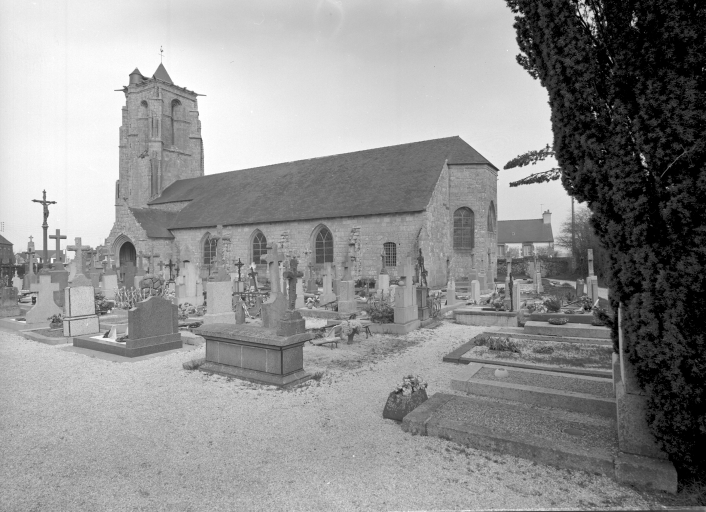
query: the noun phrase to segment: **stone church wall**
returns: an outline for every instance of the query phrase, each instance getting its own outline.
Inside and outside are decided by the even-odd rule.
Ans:
[[[116,266],[118,265],[118,260],[120,247],[124,241],[129,241],[135,246],[136,252],[140,252],[149,253],[154,246],[154,254],[159,254],[162,261],[167,262],[170,257],[173,245],[171,239],[152,238],[148,239],[146,232],[138,222],[126,206],[118,206],[116,209],[116,220],[112,229],[109,235],[106,239],[105,244],[112,251]],[[147,269],[147,260],[143,260],[144,268]]]
[[[475,220],[475,244],[474,253],[476,269],[485,268],[489,276],[494,275],[497,247],[497,226],[494,233],[489,233],[487,228],[488,216],[491,200],[494,203],[497,217],[497,172],[488,165],[451,165],[449,169],[449,207],[450,219],[449,223],[450,243],[453,244],[453,215],[458,208],[468,207],[474,212]],[[460,250],[454,249],[450,267],[450,271],[455,279],[468,276],[472,265],[472,252],[467,250]],[[487,253],[490,248],[490,259]]]
[[[445,286],[448,280],[450,269],[450,259],[452,255],[449,225],[451,221],[449,211],[449,168],[445,164],[424,215],[424,226],[420,235],[419,246],[425,259],[425,267],[428,273],[427,280],[429,286],[437,287]]]
[[[415,244],[418,233],[424,222],[424,212],[416,213],[333,218],[320,220],[269,223],[243,226],[223,226],[224,235],[231,237],[228,259],[232,261],[239,258],[248,266],[252,259],[252,242],[255,232],[259,229],[267,239],[268,243],[281,243],[285,246],[279,252],[298,254],[301,270],[306,266],[307,260],[304,254],[307,250],[311,252],[309,258],[314,258],[315,237],[321,225],[325,225],[332,233],[334,241],[334,260],[333,264],[337,278],[342,277],[344,261],[349,247],[349,242],[353,242],[355,260],[351,271],[355,279],[363,277],[377,277],[381,268],[381,254],[384,242],[395,242],[397,246],[397,262],[401,263],[401,256],[413,256],[411,252]],[[215,234],[215,228],[179,229],[172,231],[181,254],[188,253],[196,255],[196,261],[201,264],[203,253],[202,245],[207,233]],[[317,275],[321,275],[323,264],[315,265]],[[396,277],[396,269],[387,269],[392,277]],[[264,271],[264,265],[260,270]]]

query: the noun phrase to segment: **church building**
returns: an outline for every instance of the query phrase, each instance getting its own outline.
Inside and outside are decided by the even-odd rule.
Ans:
[[[456,136],[208,175],[204,174],[204,150],[198,111],[198,94],[174,84],[162,63],[151,77],[145,77],[136,69],[129,76],[129,85],[123,88],[126,99],[120,130],[119,178],[115,188],[115,223],[105,242],[120,268],[138,264],[139,255],[155,254],[162,263],[171,259],[183,272],[190,272],[205,280],[215,270],[217,237],[224,239],[227,265],[232,273],[238,260],[246,265],[255,262],[262,277],[266,266],[260,261],[269,244],[278,244],[280,253],[298,256],[301,271],[310,264],[319,276],[326,262],[330,262],[338,279],[342,276],[344,260],[351,255],[353,278],[377,277],[384,262],[393,279],[396,275],[396,267],[408,255],[415,264],[420,248],[424,257],[431,287],[443,287],[451,276],[457,279],[484,273],[491,279],[496,276],[497,225],[497,168],[463,140]]]

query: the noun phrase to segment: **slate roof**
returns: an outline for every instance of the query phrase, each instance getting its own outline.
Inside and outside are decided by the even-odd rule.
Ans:
[[[498,235],[497,244],[514,243],[539,243],[554,242],[552,228],[551,224],[545,224],[543,219],[527,219],[523,220],[513,220],[497,221]]]
[[[0,236],[0,245],[13,245],[13,244],[1,235]]]
[[[160,64],[155,72],[152,77],[168,83],[173,84],[172,80],[166,70],[166,69],[161,62]]]
[[[176,216],[176,212],[158,210],[156,209],[146,209],[130,208],[131,213],[146,232],[148,237],[153,238],[164,238],[173,239],[174,237],[168,229]]]
[[[172,229],[244,224],[423,211],[427,206],[446,160],[450,164],[483,164],[498,169],[458,136],[284,163],[176,181],[165,189],[160,197],[148,203],[153,205],[190,200],[168,227]]]

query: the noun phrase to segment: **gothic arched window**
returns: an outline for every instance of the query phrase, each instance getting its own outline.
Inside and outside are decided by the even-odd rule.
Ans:
[[[323,226],[316,235],[315,242],[316,264],[322,264],[328,262],[333,262],[333,235],[327,227]]]
[[[487,227],[488,233],[494,233],[496,225],[496,213],[493,201],[491,201],[490,206],[488,212]]]
[[[216,251],[217,245],[217,239],[209,237],[211,235],[207,235],[204,241],[203,246],[203,265],[206,266],[216,263],[217,257]]]
[[[258,231],[254,236],[252,240],[252,261],[259,265],[263,263],[261,259],[263,255],[267,254],[267,241],[265,236],[262,232]]]
[[[384,247],[385,267],[393,267],[397,265],[396,256],[396,245],[393,241],[384,243]]]
[[[468,250],[474,248],[474,213],[470,208],[462,207],[455,211],[454,215],[453,236],[454,234],[453,245],[454,249],[461,250]]]

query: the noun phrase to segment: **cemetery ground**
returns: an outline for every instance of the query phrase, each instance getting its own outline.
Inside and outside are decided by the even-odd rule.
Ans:
[[[410,372],[426,379],[430,396],[437,392],[452,393],[449,382],[455,365],[442,362],[442,357],[489,328],[453,324],[446,320],[404,336],[358,335],[354,344],[339,343],[338,348],[306,344],[303,367],[318,378],[287,391],[182,368],[183,363],[204,357],[204,344],[128,362],[117,362],[72,351],[68,345],[53,346],[27,340],[14,333],[0,331],[1,392],[0,510],[383,510],[398,509],[659,508],[664,505],[686,504],[662,494],[645,493],[616,482],[609,477],[539,465],[528,460],[468,448],[446,440],[406,434],[398,423],[381,418],[387,395]]]

